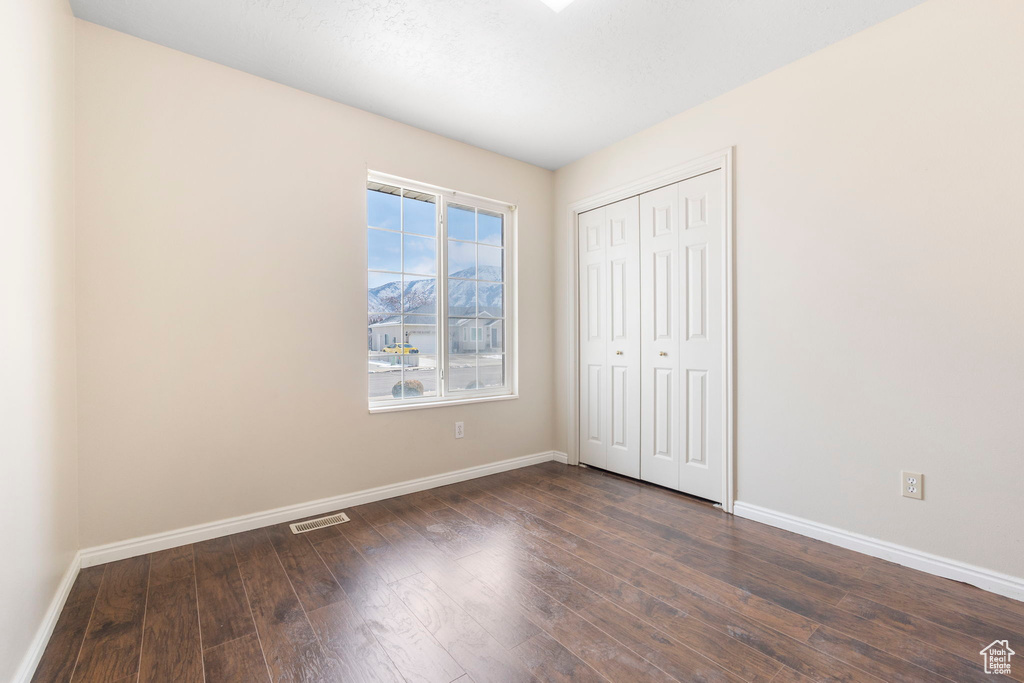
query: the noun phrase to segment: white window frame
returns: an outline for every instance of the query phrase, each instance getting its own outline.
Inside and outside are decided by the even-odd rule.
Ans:
[[[437,196],[438,221],[437,276],[437,338],[438,396],[374,401],[369,399],[369,372],[366,373],[365,394],[371,414],[513,399],[518,398],[517,269],[517,208],[514,204],[478,196],[371,170],[367,174],[366,182],[374,182]],[[485,389],[451,392],[448,387],[449,332],[448,325],[448,226],[447,211],[449,202],[503,214],[503,272],[503,324],[505,367],[505,386]],[[368,253],[368,209],[364,187],[364,254]],[[369,270],[367,262],[365,286],[369,288]]]

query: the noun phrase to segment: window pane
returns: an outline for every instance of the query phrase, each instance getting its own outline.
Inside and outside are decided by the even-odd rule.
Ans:
[[[417,313],[425,315],[431,315],[436,314],[437,307],[436,294],[436,278],[423,278],[419,276],[407,276],[405,278],[405,285],[403,295],[403,310],[407,313]]]
[[[368,313],[396,313],[401,312],[402,279],[399,274],[372,272],[368,272]]]
[[[478,286],[478,315],[484,317],[503,317],[504,313],[503,308],[503,294],[504,288],[502,284],[494,284],[481,282]]]
[[[405,191],[402,201],[403,215],[403,228],[404,232],[435,237],[437,233],[437,217],[436,198],[432,196],[421,193]]]
[[[401,354],[410,356],[437,355],[437,332],[436,317],[430,316],[405,316],[404,321],[404,346],[401,350]]]
[[[401,271],[401,234],[372,229],[368,230],[368,259],[369,269],[376,270]]]
[[[428,275],[437,275],[437,267],[436,239],[406,234],[404,238],[404,272],[409,273],[414,273]]]
[[[401,230],[401,215],[400,198],[396,195],[383,190],[388,190],[397,193],[399,188],[377,185],[381,190],[367,189],[367,210],[368,226],[396,230]]]
[[[472,243],[456,242],[449,239],[448,246],[448,272],[449,276],[472,279],[476,277],[476,245]]]
[[[453,204],[448,204],[448,236],[454,239],[470,241],[476,241],[475,210],[471,207],[465,207]]]
[[[479,333],[477,320],[472,318],[449,318],[448,343],[448,354],[473,354],[477,353]]]
[[[479,280],[499,281],[503,281],[503,249],[480,245],[478,248],[478,272],[477,276]]]
[[[491,355],[504,353],[504,338],[503,334],[504,324],[502,320],[480,320],[480,338],[478,344],[478,353]]]
[[[477,282],[469,280],[448,280],[448,315],[453,316],[475,316],[477,312]]]
[[[478,362],[477,380],[480,388],[492,388],[504,386],[505,380],[504,357],[501,355],[479,355]]]
[[[481,243],[503,246],[503,218],[502,214],[488,211],[480,209],[478,213],[478,241]]]
[[[388,348],[398,343],[402,336],[401,324],[402,320],[401,315],[390,315],[369,313],[368,318],[368,350],[373,354],[382,354],[389,353]]]
[[[401,385],[403,369],[400,358],[390,354],[378,354],[370,353],[368,361],[369,397],[371,401],[393,400],[392,388],[396,385]]]
[[[420,356],[408,358],[404,371],[402,389],[402,398],[409,399],[438,396],[438,388],[436,356]]]
[[[476,370],[477,358],[475,354],[470,355],[449,355],[448,384],[450,389],[454,392],[473,390],[478,388]]]

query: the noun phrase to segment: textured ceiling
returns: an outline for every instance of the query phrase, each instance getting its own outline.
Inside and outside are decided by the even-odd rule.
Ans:
[[[76,16],[154,42],[543,167],[557,168],[914,6],[922,0],[577,0],[557,14],[538,0],[70,0]]]

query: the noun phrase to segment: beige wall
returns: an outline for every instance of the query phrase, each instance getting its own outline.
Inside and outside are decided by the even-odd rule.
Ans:
[[[1013,0],[934,0],[556,172],[556,215],[559,225],[556,287],[565,292],[568,243],[564,218],[568,203],[727,146],[736,145],[738,500],[1019,576],[1024,575],[1024,527],[1019,522],[1024,464],[1024,316],[1022,312],[1024,237],[1024,39],[1024,4]],[[924,502],[899,497],[900,469],[925,472]],[[564,340],[568,300],[560,295],[556,317]],[[559,372],[558,407],[564,411],[568,374]],[[565,447],[566,415],[559,414],[558,445]],[[564,344],[555,365],[566,367]]]
[[[66,0],[34,0],[30,2],[5,2],[0,5],[0,511],[3,560],[0,564],[0,681],[12,679],[77,549],[77,468],[75,448],[74,255],[72,149],[73,119],[73,20]]]
[[[548,450],[553,446],[552,328],[552,173],[84,22],[77,23],[77,189],[82,545],[87,547]],[[368,168],[519,203],[521,399],[511,401],[375,415],[367,413],[364,182]],[[455,420],[466,421],[466,438],[453,440]]]

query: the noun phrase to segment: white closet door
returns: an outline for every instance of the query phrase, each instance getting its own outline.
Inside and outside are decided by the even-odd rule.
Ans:
[[[633,477],[640,476],[640,342],[639,279],[639,199],[635,197],[579,215],[580,354],[581,358],[580,394],[580,454],[581,462]]]
[[[609,320],[607,361],[609,385],[609,428],[607,470],[636,478],[640,476],[640,369],[641,359],[639,293],[639,197],[634,197],[608,206],[605,218],[608,235],[608,278]]]
[[[607,468],[608,422],[605,417],[607,406],[607,315],[605,311],[607,304],[607,239],[605,227],[605,208],[600,208],[578,215],[579,261],[579,338],[580,342],[579,429],[580,462],[600,468]]]
[[[683,433],[678,490],[719,502],[723,500],[723,485],[726,378],[724,360],[726,348],[724,311],[725,235],[725,219],[723,171],[719,170],[678,183],[681,221],[679,263],[683,278],[680,317],[680,386],[682,405],[681,418]]]
[[[642,372],[643,394],[641,414],[641,479],[716,501],[723,498],[724,436],[724,289],[724,214],[721,170],[640,195]]]
[[[640,301],[642,346],[641,459],[641,479],[674,489],[679,488],[681,440],[683,435],[680,426],[680,302],[682,290],[678,260],[681,226],[679,211],[679,185],[673,185],[640,195],[641,295]]]

